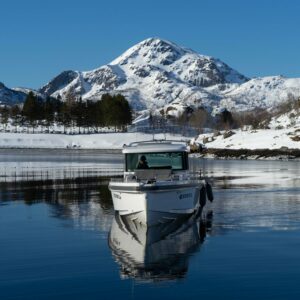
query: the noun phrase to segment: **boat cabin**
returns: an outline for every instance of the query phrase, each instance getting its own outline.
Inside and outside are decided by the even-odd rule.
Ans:
[[[140,179],[148,179],[152,178],[167,179],[171,174],[188,170],[188,149],[185,143],[181,142],[161,141],[155,141],[151,142],[143,142],[133,143],[123,148],[123,152],[125,155],[125,173],[133,173]]]

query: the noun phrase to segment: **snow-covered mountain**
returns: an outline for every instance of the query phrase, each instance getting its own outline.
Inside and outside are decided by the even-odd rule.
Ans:
[[[11,105],[20,103],[24,102],[25,99],[27,94],[22,91],[18,90],[10,89],[0,82],[0,105]]]
[[[257,107],[270,108],[287,99],[290,94],[296,98],[300,97],[300,78],[292,79],[279,76],[256,78],[250,79],[236,71],[218,59],[212,57],[199,54],[192,50],[177,45],[171,42],[157,38],[149,38],[132,47],[110,63],[93,70],[84,72],[71,70],[62,72],[39,90],[40,94],[44,95],[61,96],[63,100],[67,94],[71,93],[84,99],[99,100],[104,93],[121,93],[128,99],[133,109],[139,110],[164,108],[168,114],[176,114],[188,105],[197,107],[204,106],[210,110],[216,112],[223,108],[239,110],[250,110]],[[13,102],[22,100],[29,89],[20,89],[10,90],[11,95],[0,86],[0,101],[8,101]],[[19,96],[15,96],[17,91]]]
[[[220,84],[241,84],[247,81],[248,79],[221,61],[212,57],[201,55],[191,50],[178,46],[171,42],[156,38],[150,38],[132,47],[109,64],[91,71],[83,72],[66,71],[60,74],[39,90],[43,93],[55,96],[59,95],[63,98],[70,92],[80,96],[84,99],[99,99],[103,93],[122,93],[128,98],[133,108],[139,110],[163,107],[174,102],[183,105],[202,105],[211,107],[217,105],[220,99],[219,93],[212,93],[206,88]]]

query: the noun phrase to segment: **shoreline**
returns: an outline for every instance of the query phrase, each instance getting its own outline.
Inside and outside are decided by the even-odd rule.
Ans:
[[[80,153],[81,152],[100,152],[106,154],[120,154],[122,150],[121,148],[111,148],[113,149],[106,148],[108,149],[100,148],[53,148],[31,147],[0,147],[0,152],[7,150],[13,150],[26,151],[33,150],[42,152],[51,151],[69,151],[74,153],[76,152]]]
[[[132,133],[106,133],[79,135],[48,134],[46,133],[33,134],[9,133],[0,133],[0,149],[59,149],[90,150],[103,150],[105,151],[118,150],[122,149],[123,145],[139,141],[148,141],[153,139],[153,135],[139,132]],[[161,134],[155,135],[155,139],[164,139],[181,140],[185,138],[180,135]],[[185,140],[190,140],[186,138]]]
[[[70,153],[94,152],[106,154],[120,154],[123,145],[138,141],[153,140],[152,134],[138,133],[113,133],[82,135],[39,134],[2,133],[0,133],[0,151],[5,154],[11,150],[18,151],[30,152],[30,150],[36,150],[42,153],[47,151],[49,152],[70,151]],[[236,159],[243,160],[247,159],[260,160],[300,160],[300,148],[298,148],[299,143],[282,143],[276,146],[268,141],[264,143],[259,143],[257,148],[253,147],[255,143],[241,143],[240,139],[234,143],[229,139],[230,145],[224,145],[219,143],[211,142],[206,144],[207,148],[202,153],[196,152],[195,156],[203,158],[224,159]],[[180,135],[162,134],[157,135],[153,138],[160,139],[184,141],[192,140],[191,139]],[[221,139],[221,141],[227,141],[227,139]],[[271,146],[268,148],[269,143]]]
[[[284,149],[231,149],[213,148],[209,148],[202,154],[197,154],[202,158],[225,159],[250,160],[300,160],[300,149],[288,149],[290,148]]]
[[[229,149],[213,148],[209,148],[203,153],[195,152],[191,153],[191,156],[206,159],[241,160],[291,160],[300,161],[300,149]],[[12,150],[16,152],[31,153],[29,152],[33,150],[40,153],[51,152],[56,152],[57,155],[61,151],[65,153],[66,151],[73,154],[80,153],[90,153],[95,152],[103,154],[122,154],[122,148],[113,148],[109,149],[99,148],[49,148],[27,147],[0,147],[0,154],[12,154],[7,151]]]

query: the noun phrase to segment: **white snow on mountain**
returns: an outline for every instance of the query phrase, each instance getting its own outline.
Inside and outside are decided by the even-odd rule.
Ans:
[[[22,87],[18,87],[16,88],[12,88],[13,91],[18,92],[25,93],[23,94],[28,95],[29,92],[33,92],[33,94],[43,99],[45,98],[45,95],[36,90],[28,88]]]
[[[217,93],[212,93],[206,88],[218,84],[240,84],[246,82],[248,79],[221,61],[212,57],[201,55],[191,50],[178,46],[171,42],[156,38],[150,38],[132,47],[109,64],[91,71],[81,72],[67,71],[62,73],[43,87],[41,91],[55,96],[59,95],[63,98],[71,92],[85,99],[99,99],[103,93],[121,93],[126,96],[135,110],[154,109],[163,107],[174,102],[181,105],[205,106],[209,108],[218,105],[220,98]]]
[[[300,78],[285,78],[281,76],[274,76],[250,79],[231,68],[220,60],[212,57],[199,54],[190,49],[179,46],[171,42],[157,38],[149,38],[135,45],[108,64],[90,71],[65,71],[61,73],[38,91],[44,95],[61,96],[63,100],[67,95],[71,93],[78,97],[91,100],[99,100],[104,93],[122,93],[128,100],[132,108],[137,111],[163,109],[164,111],[175,116],[179,114],[188,106],[197,107],[204,106],[210,111],[217,112],[224,108],[231,110],[251,110],[255,108],[271,108],[284,101],[291,95],[298,99],[300,95]],[[23,97],[8,94],[7,90],[3,91],[0,85],[0,101],[7,102],[11,96],[11,102],[22,101]],[[25,89],[14,90],[21,93],[27,94]]]

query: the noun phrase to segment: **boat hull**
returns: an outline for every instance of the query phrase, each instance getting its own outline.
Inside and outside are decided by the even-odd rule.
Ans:
[[[114,207],[115,210],[121,215],[130,216],[132,220],[151,226],[157,224],[171,221],[177,218],[181,215],[193,214],[199,207],[199,194],[200,186],[195,184],[194,185],[188,184],[190,185],[174,186],[145,186],[143,187],[135,186],[135,188],[129,187],[125,185],[110,185]]]

